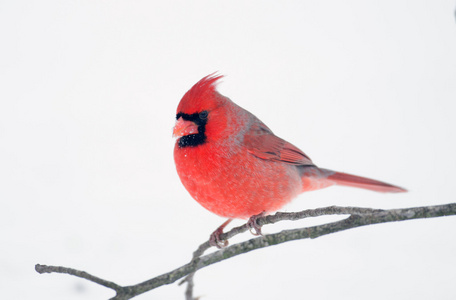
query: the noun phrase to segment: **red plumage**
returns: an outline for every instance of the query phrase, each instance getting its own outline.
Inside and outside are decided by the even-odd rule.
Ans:
[[[216,91],[216,83],[222,76],[209,75],[200,80],[184,95],[177,108],[177,119],[173,134],[178,137],[174,150],[174,157],[177,171],[183,184],[194,199],[211,212],[227,218],[248,218],[254,215],[276,211],[302,192],[323,188],[336,184],[367,189],[379,192],[405,192],[402,188],[378,181],[316,167],[305,153],[288,142],[274,135],[272,131],[255,116]]]

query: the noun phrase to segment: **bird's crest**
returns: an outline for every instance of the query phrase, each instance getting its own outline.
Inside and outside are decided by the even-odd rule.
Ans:
[[[223,75],[217,75],[216,72],[203,78],[199,81],[189,90],[186,93],[181,100],[177,109],[177,112],[184,112],[189,114],[201,111],[207,109],[216,104],[211,102],[211,97],[216,90],[217,81],[223,77]]]

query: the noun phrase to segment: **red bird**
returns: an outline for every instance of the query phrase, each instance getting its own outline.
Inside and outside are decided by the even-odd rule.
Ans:
[[[201,79],[184,95],[178,106],[173,136],[178,137],[174,150],[174,156],[177,172],[184,186],[195,200],[208,210],[220,216],[230,219],[211,235],[211,245],[228,244],[219,240],[219,236],[232,218],[246,219],[278,210],[302,192],[315,190],[334,185],[350,186],[380,192],[405,192],[405,189],[386,183],[362,177],[351,175],[317,167],[305,153],[290,143],[278,137],[258,118],[216,91],[216,83],[223,76],[216,76],[212,74]],[[259,228],[254,228],[259,233]]]

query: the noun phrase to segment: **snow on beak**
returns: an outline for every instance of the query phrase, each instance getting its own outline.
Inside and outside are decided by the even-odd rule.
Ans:
[[[185,120],[181,117],[176,121],[173,131],[173,137],[180,137],[198,133],[198,125],[191,121]]]

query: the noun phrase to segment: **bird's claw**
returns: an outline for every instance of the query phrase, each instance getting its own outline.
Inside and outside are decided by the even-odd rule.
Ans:
[[[262,235],[261,228],[263,226],[258,225],[257,220],[259,218],[265,216],[266,213],[264,212],[261,213],[256,215],[251,216],[248,221],[247,224],[247,226],[252,234],[257,236]]]
[[[209,241],[209,245],[217,247],[219,249],[226,247],[229,243],[228,240],[224,240],[220,238],[220,235],[224,233],[223,231],[226,226],[230,223],[232,219],[229,219],[226,221],[213,232],[210,236]]]
[[[218,228],[218,229],[213,232],[210,236],[209,241],[209,245],[217,247],[219,249],[226,247],[229,243],[228,240],[222,240],[220,237],[221,234],[223,234],[223,229]]]

